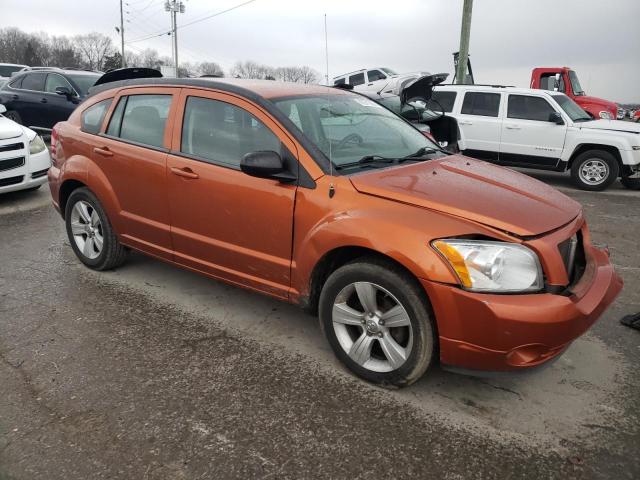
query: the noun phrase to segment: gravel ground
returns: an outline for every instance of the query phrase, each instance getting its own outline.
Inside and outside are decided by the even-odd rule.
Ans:
[[[379,390],[353,377],[334,360],[315,319],[284,303],[225,285],[136,254],[119,270],[100,274],[82,267],[71,252],[60,218],[48,204],[47,191],[0,196],[0,479],[44,479],[351,478],[640,478],[640,414],[636,404],[640,395],[640,334],[617,323],[622,314],[640,311],[640,257],[637,246],[640,229],[640,193],[615,188],[607,193],[584,193],[571,188],[565,177],[551,174],[535,175],[554,184],[584,205],[595,242],[609,244],[613,261],[626,283],[622,294],[595,327],[550,367],[534,374],[487,379],[472,378],[434,369],[412,387],[398,391]]]

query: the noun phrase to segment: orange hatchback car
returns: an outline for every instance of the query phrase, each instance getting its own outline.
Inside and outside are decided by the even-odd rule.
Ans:
[[[514,171],[442,151],[412,125],[371,100],[356,93],[332,88],[264,81],[144,78],[100,84],[67,121],[57,124],[52,135],[53,165],[48,175],[54,203],[64,219],[73,251],[86,266],[100,271],[121,265],[129,248],[188,269],[318,311],[323,332],[338,358],[361,378],[383,385],[406,386],[419,379],[435,360],[448,367],[465,370],[504,371],[529,369],[557,357],[595,322],[620,291],[623,284],[609,262],[608,253],[593,246],[580,205],[549,186]]]

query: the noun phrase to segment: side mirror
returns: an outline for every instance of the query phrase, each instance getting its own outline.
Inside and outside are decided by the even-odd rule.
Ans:
[[[289,172],[286,168],[282,158],[277,152],[271,151],[256,151],[245,154],[240,163],[240,170],[248,175],[260,178],[275,179],[284,183],[296,181],[297,177]]]
[[[553,112],[549,114],[549,118],[548,121],[554,123],[558,125],[564,125],[565,123],[560,113],[558,112]]]
[[[0,114],[4,114],[7,110],[5,106],[2,104],[0,104]]]
[[[55,92],[56,94],[65,96],[69,99],[71,99],[74,95],[70,88],[63,86],[58,86],[60,87],[56,87]]]

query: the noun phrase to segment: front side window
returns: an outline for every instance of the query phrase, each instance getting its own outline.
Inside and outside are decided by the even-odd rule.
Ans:
[[[435,90],[432,94],[432,99],[436,101],[443,111],[448,113],[452,112],[456,97],[457,93],[456,92],[440,91]]]
[[[565,92],[565,87],[564,80],[563,76],[555,73],[548,73],[541,76],[540,84],[540,88],[544,90]],[[556,74],[559,78],[559,81],[556,77]]]
[[[166,123],[172,99],[172,95],[140,94],[122,97],[119,102],[111,118],[107,133],[108,135],[121,138],[136,143],[162,148]]]
[[[521,95],[509,95],[508,102],[507,118],[541,121],[547,122],[551,113],[556,112],[547,101],[540,97]]]
[[[351,75],[349,78],[349,84],[353,86],[357,86],[365,83],[364,74],[365,73],[358,73],[360,74]]]
[[[21,88],[27,90],[40,91],[44,91],[44,85],[45,81],[46,73],[28,73],[24,78],[21,85]]]
[[[103,121],[112,99],[106,99],[91,106],[84,111],[81,116],[81,127],[82,131],[93,134],[99,133]]]
[[[494,117],[498,117],[500,100],[500,94],[495,93],[473,92],[467,92],[465,95],[462,107],[461,113],[464,114]]]
[[[367,73],[369,83],[370,82],[378,80],[386,79],[386,75],[380,71],[378,70],[369,70]]]
[[[334,80],[334,85],[341,85],[346,83],[346,79],[343,77]]]
[[[93,86],[100,77],[100,75],[92,74],[69,74],[68,76],[71,80],[76,86],[76,89],[81,96],[85,96],[88,92],[89,88]]]
[[[316,145],[326,158],[330,159],[336,168],[358,161],[365,157],[372,156],[395,159],[414,154],[422,148],[434,149],[438,148],[417,130],[398,116],[372,100],[353,94],[336,95],[330,94],[319,96],[302,96],[293,98],[273,99],[274,103],[285,115],[290,116],[294,108],[298,115],[301,131],[308,140]]]
[[[585,93],[582,88],[579,81],[576,72],[570,69],[569,74],[569,78],[571,85],[573,93],[573,94],[577,96],[581,96],[585,95]]]
[[[383,67],[383,68],[380,69],[387,74],[393,76],[398,74],[394,71],[392,69]]]
[[[65,78],[58,74],[51,74],[51,73],[47,75],[45,86],[45,91],[49,93],[56,93],[56,88],[60,87],[64,87],[68,88],[71,92],[75,92],[73,88]]]
[[[280,140],[265,124],[245,110],[231,104],[221,101],[198,97],[188,97],[185,108],[182,131],[181,146],[181,152],[212,163],[221,164],[239,169],[240,161],[246,153],[258,151],[273,151],[280,152]]]
[[[572,121],[577,122],[589,121],[593,120],[591,116],[577,104],[577,103],[567,96],[563,94],[555,94],[551,96],[554,98],[554,99],[571,119]]]

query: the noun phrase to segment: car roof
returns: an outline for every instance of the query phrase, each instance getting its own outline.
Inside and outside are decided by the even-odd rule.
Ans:
[[[387,67],[367,67],[369,68],[365,68],[350,72],[336,76],[333,77],[334,80],[340,78],[348,76],[354,74],[364,72],[366,72],[370,70],[382,70],[385,68],[389,68]]]
[[[462,85],[454,84],[439,84],[433,88],[440,91],[451,90],[481,90],[487,92],[492,91],[496,93],[505,92],[509,93],[530,94],[535,93],[540,95],[561,94],[563,92],[554,92],[542,89],[521,88],[517,87],[494,85],[470,85],[460,84]]]
[[[24,70],[18,73],[21,75],[32,73],[55,73],[71,75],[76,74],[84,74],[89,75],[100,76],[103,74],[93,71],[89,70],[75,69],[65,69],[54,67],[29,67],[29,70]]]
[[[167,86],[199,88],[221,90],[239,94],[252,99],[259,97],[266,99],[312,95],[325,95],[348,94],[345,91],[322,85],[285,82],[266,80],[259,80],[228,78],[164,78],[143,78],[117,81],[99,85],[90,89],[90,95],[113,89],[134,86],[140,87],[147,86]]]

